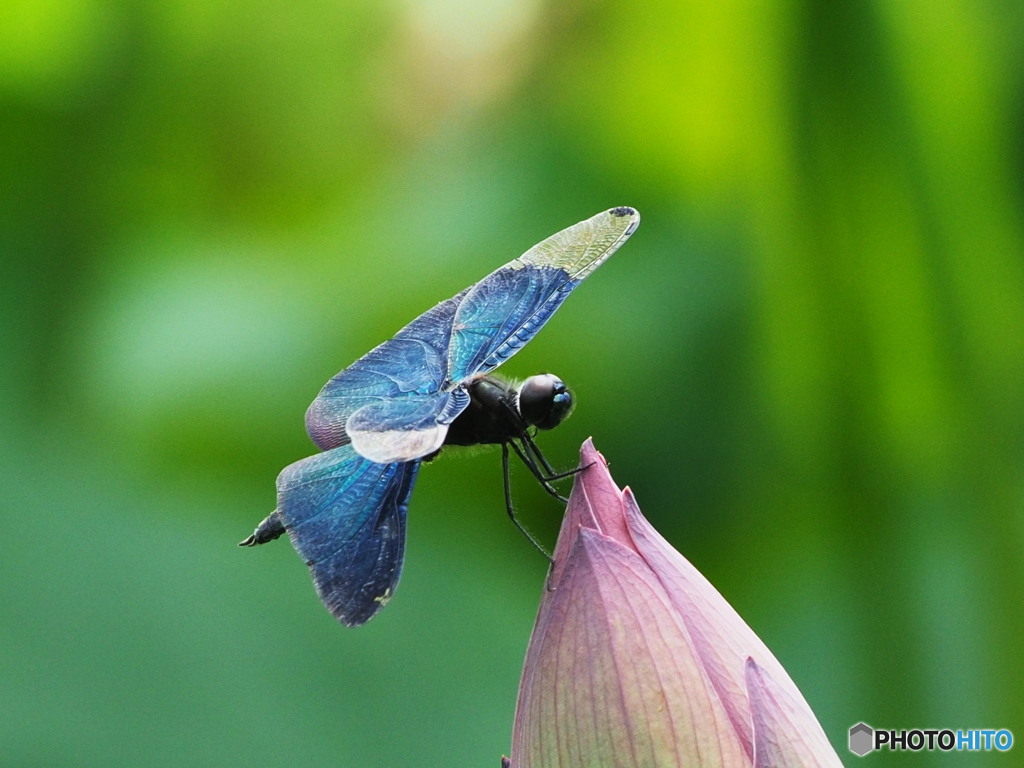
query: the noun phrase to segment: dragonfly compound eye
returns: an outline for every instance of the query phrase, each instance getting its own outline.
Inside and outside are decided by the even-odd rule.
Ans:
[[[524,421],[528,424],[545,430],[554,428],[567,418],[573,408],[574,402],[571,392],[562,380],[552,374],[540,374],[527,379],[519,389],[519,408]]]

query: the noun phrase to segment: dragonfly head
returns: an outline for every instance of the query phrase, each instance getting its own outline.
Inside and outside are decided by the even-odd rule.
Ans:
[[[518,389],[518,399],[520,414],[528,425],[547,430],[558,426],[572,411],[574,403],[572,394],[563,381],[553,374],[540,374],[527,378]]]

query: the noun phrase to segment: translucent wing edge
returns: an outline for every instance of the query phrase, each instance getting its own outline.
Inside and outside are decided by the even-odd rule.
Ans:
[[[382,464],[409,461],[423,457],[439,449],[443,443],[448,430],[448,424],[436,424],[430,428],[414,430],[389,430],[383,431],[348,429],[348,434],[355,451],[368,460]]]
[[[458,387],[452,391],[428,395],[414,395],[401,399],[383,399],[360,408],[349,417],[346,430],[356,452],[365,458],[377,463],[404,462],[423,457],[439,449],[443,443],[450,423],[467,407],[470,399],[465,387]]]
[[[518,352],[545,324],[577,285],[614,254],[639,226],[641,214],[630,206],[620,206],[602,212],[550,236],[534,246],[521,256],[496,270],[467,291],[461,302],[471,301],[502,273],[529,267],[563,275],[564,279],[554,281],[550,294],[536,305],[536,309],[522,320],[516,329],[491,347],[487,354],[472,365],[461,367],[454,362],[458,333],[453,334],[448,355],[449,377],[457,373],[463,378],[493,370]],[[459,318],[458,310],[455,315],[456,325]]]
[[[552,235],[534,246],[508,266],[513,267],[525,265],[542,267],[551,266],[563,269],[572,280],[581,281],[614,254],[635,231],[640,224],[640,213],[630,206],[620,206],[600,213]]]

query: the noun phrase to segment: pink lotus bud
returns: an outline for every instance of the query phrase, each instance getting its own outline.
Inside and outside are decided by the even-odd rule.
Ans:
[[[711,584],[656,531],[641,514],[629,489],[621,490],[612,481],[605,461],[588,439],[581,450],[581,463],[555,551],[554,562],[525,660],[516,713],[510,765],[514,768],[570,768],[696,766],[842,766],[802,695],[773,655]]]

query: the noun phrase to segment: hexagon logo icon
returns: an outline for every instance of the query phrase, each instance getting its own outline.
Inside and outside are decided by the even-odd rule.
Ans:
[[[873,750],[873,729],[864,722],[861,722],[850,728],[849,733],[849,750],[860,757],[864,756]]]

